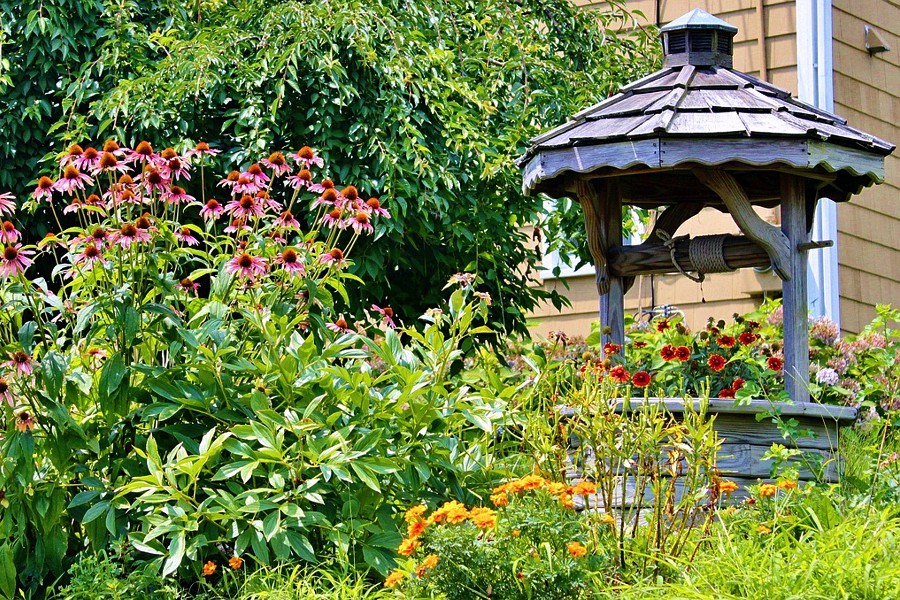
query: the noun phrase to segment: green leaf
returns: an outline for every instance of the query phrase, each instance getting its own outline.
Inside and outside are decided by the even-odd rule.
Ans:
[[[41,359],[41,365],[44,384],[48,395],[51,399],[60,400],[59,396],[62,388],[67,365],[64,357],[55,351],[51,350]]]
[[[105,513],[109,509],[110,505],[108,501],[101,501],[89,508],[82,519],[82,524],[87,524],[95,520]]]
[[[101,396],[108,398],[114,394],[118,389],[126,373],[126,368],[123,357],[120,352],[116,352],[108,359],[101,369],[99,385]]]
[[[12,600],[16,595],[17,585],[17,572],[15,564],[13,551],[9,544],[4,543],[0,548],[0,591],[6,599]]]

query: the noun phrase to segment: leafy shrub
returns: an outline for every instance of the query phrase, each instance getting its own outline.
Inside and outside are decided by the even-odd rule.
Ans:
[[[26,589],[37,590],[48,573],[61,574],[68,558],[88,547],[98,551],[114,540],[127,540],[161,574],[202,577],[204,565],[218,565],[250,553],[260,564],[296,557],[312,562],[331,555],[387,571],[398,536],[391,516],[396,507],[419,497],[460,495],[490,484],[496,425],[505,421],[506,399],[515,391],[463,385],[448,377],[471,336],[482,333],[490,297],[475,291],[475,278],[461,276],[446,311],[433,311],[418,329],[393,330],[398,318],[389,308],[372,307],[369,321],[349,323],[338,309],[350,276],[348,258],[359,239],[371,234],[389,214],[377,199],[366,200],[355,187],[314,181],[308,172],[286,178],[287,159],[279,152],[221,181],[230,200],[195,199],[178,185],[192,176],[206,178],[204,163],[214,151],[203,144],[183,155],[170,148],[157,153],[144,141],[131,151],[108,141],[101,153],[74,147],[62,156],[61,178],[42,177],[27,207],[48,206],[68,224],[36,245],[21,246],[15,227],[3,229],[2,285],[5,363],[2,383],[7,431],[1,442],[0,485],[7,505],[0,518],[0,562]],[[50,262],[54,281],[25,277],[32,260]],[[291,158],[297,167],[315,169],[322,161],[307,147]],[[17,208],[6,195],[1,207],[8,215]],[[15,590],[14,579],[1,581],[4,593]]]
[[[151,598],[155,600],[173,600],[188,597],[174,586],[165,584],[153,569],[135,569],[108,555],[104,550],[97,553],[86,553],[76,558],[69,570],[67,584],[49,595],[54,600],[131,600],[141,597]]]

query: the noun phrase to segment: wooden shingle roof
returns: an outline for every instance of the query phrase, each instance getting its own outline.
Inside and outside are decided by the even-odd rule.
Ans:
[[[779,165],[797,169],[837,174],[837,178],[822,194],[835,200],[846,200],[863,187],[883,180],[883,157],[893,152],[894,145],[847,125],[847,120],[797,100],[787,91],[722,64],[686,64],[670,66],[623,88],[618,94],[575,115],[570,121],[531,140],[531,146],[518,163],[523,170],[523,189],[528,193],[542,191],[552,195],[565,195],[574,174],[591,173],[598,170],[643,167],[670,169],[690,163],[712,166],[733,163],[762,168]]]

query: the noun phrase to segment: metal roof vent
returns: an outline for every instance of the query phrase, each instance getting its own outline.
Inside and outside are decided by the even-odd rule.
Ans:
[[[703,66],[720,66],[728,68],[733,67],[733,40],[738,28],[700,9],[696,9],[661,28],[665,54],[665,66],[674,67],[686,65]]]

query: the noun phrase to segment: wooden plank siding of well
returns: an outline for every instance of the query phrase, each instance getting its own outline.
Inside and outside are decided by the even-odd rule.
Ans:
[[[761,19],[757,0],[659,0],[660,14],[656,14],[656,0],[631,0],[627,2],[628,9],[641,11],[650,23],[667,23],[695,8],[701,8],[725,20],[739,28],[734,45],[734,65],[736,69],[762,78],[764,71],[766,80],[796,94],[797,89],[796,26],[793,0],[766,0],[762,4]],[[680,275],[657,275],[652,278],[645,276],[638,279],[625,298],[626,312],[631,313],[651,305],[651,296],[656,305],[667,304],[674,305],[685,312],[687,324],[694,329],[702,327],[708,317],[729,319],[732,314],[750,311],[757,307],[765,294],[781,294],[781,281],[770,272],[759,273],[749,268],[734,272],[709,275],[702,287]],[[572,306],[561,313],[550,305],[541,306],[532,315],[537,324],[532,330],[538,337],[554,330],[561,330],[571,335],[586,335],[590,330],[590,323],[598,320],[598,300],[593,275],[581,277],[569,277],[564,280],[550,279],[544,281],[543,288],[557,290],[572,302]],[[740,233],[730,217],[712,209],[706,209],[679,229],[679,234]],[[759,214],[772,224],[780,224],[778,210],[758,209]],[[574,0],[575,4],[591,10],[593,3],[584,0]],[[763,48],[759,43],[765,32]],[[602,8],[605,3],[597,3],[597,8]]]
[[[900,6],[888,0],[833,0],[833,52],[835,113],[847,118],[853,126],[894,143],[900,140]],[[895,153],[885,159],[885,183],[865,190],[848,204],[839,206],[838,213],[839,278],[841,287],[841,324],[844,331],[857,332],[874,317],[874,305],[881,303],[900,304],[900,157]],[[886,41],[891,51],[870,56],[865,47],[865,28],[867,24],[874,26]]]

